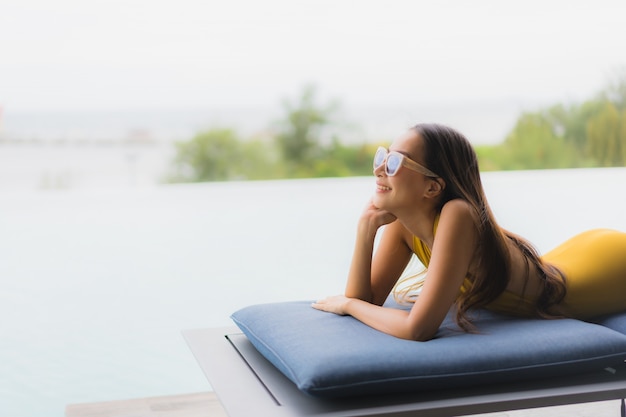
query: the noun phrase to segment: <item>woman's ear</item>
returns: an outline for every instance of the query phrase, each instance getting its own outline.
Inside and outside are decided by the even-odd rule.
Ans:
[[[445,188],[445,181],[441,178],[433,178],[430,182],[430,184],[427,190],[428,195],[431,197],[435,197],[441,194]]]

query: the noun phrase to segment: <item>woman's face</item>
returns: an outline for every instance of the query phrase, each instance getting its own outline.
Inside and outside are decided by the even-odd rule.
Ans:
[[[404,166],[400,167],[395,176],[388,176],[385,171],[385,163],[374,170],[374,174],[376,177],[376,190],[373,201],[375,206],[393,212],[398,209],[405,207],[414,207],[421,201],[424,191],[430,180],[429,178]],[[424,165],[423,154],[423,140],[415,130],[411,129],[407,133],[395,140],[389,148],[389,151],[395,151],[401,153],[412,160]]]

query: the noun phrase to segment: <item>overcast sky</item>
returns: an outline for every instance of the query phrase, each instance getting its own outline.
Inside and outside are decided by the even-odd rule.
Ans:
[[[508,98],[536,101],[582,100],[605,86],[612,73],[626,65],[626,2],[622,0],[561,1],[541,0],[504,1],[328,0],[219,0],[0,0],[0,104],[6,109],[69,109],[180,108],[194,106],[254,107],[272,104],[286,95],[292,95],[305,83],[316,83],[322,92],[350,104],[475,101]]]
[[[492,142],[503,140],[521,112],[559,103],[583,101],[605,87],[618,72],[626,70],[626,0],[449,0],[445,1],[389,0],[0,0],[0,106],[4,114],[4,133],[22,137],[66,136],[68,130],[111,136],[104,129],[116,128],[120,133],[138,127],[172,136],[173,126],[186,132],[218,123],[252,131],[263,129],[281,108],[281,100],[295,97],[306,83],[317,85],[320,103],[336,98],[350,115],[346,118],[363,129],[356,137],[375,140],[389,136],[415,122],[436,121],[456,126],[475,141]],[[164,118],[153,113],[144,119],[91,120],[81,117],[33,119],[32,111],[92,112],[166,110]],[[247,113],[219,114],[231,109],[247,109]],[[180,112],[179,119],[174,119],[172,110]],[[191,109],[212,109],[195,113]]]

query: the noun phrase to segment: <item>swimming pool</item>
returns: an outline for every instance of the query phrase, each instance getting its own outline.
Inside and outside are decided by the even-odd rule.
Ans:
[[[254,303],[315,298],[342,291],[351,256],[356,220],[375,186],[372,177],[356,178],[193,184],[130,189],[46,191],[0,193],[0,307],[2,338],[0,342],[0,416],[63,416],[65,404],[207,391],[211,390],[179,332],[183,329],[230,325],[229,314],[240,307]],[[609,227],[626,230],[625,168],[484,173],[483,179],[493,210],[502,225],[530,239],[543,252],[575,233],[591,227]]]

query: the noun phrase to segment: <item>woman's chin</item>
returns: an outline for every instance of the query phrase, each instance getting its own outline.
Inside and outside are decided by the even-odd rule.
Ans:
[[[387,209],[389,204],[386,197],[387,196],[382,193],[377,193],[372,197],[372,202],[374,206],[380,209]]]

